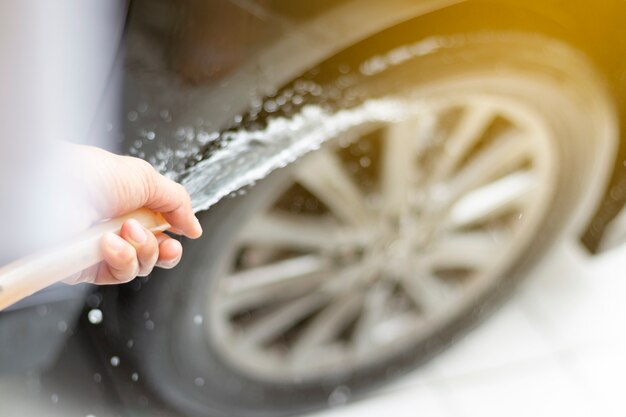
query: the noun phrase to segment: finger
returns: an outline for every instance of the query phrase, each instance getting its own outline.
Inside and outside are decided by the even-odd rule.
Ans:
[[[193,239],[200,237],[202,233],[202,228],[192,209],[190,197],[184,187],[158,174],[158,178],[155,181],[156,188],[150,199],[146,203],[146,207],[161,212],[172,227],[180,231],[186,236]]]
[[[136,250],[131,244],[119,236],[113,233],[106,233],[101,240],[101,248],[103,256],[103,263],[99,268],[97,277],[95,283],[99,284],[120,283],[124,283],[129,281],[136,277],[139,271],[139,267]]]
[[[167,231],[174,234],[179,235],[184,235],[184,233],[183,231],[179,229],[174,227],[170,227]]]
[[[120,236],[132,245],[136,251],[139,268],[138,276],[146,276],[151,272],[155,265],[159,255],[159,251],[157,240],[153,233],[148,230],[134,219],[130,219],[123,224],[120,231]]]
[[[144,206],[162,213],[171,226],[176,229],[182,231],[184,235],[190,238],[198,238],[202,233],[202,229],[199,222],[195,216],[192,209],[190,196],[183,186],[160,174],[151,168],[146,174],[152,187]]]
[[[182,231],[184,235],[190,238],[197,238],[203,233],[200,225],[192,210],[190,196],[183,186],[168,178],[160,174],[148,163],[140,159],[129,157],[125,158],[131,158],[134,165],[142,177],[141,185],[148,190],[143,193],[145,200],[141,205],[162,213],[171,226]]]
[[[174,267],[179,263],[182,256],[183,249],[181,243],[177,240],[170,237],[166,235],[161,235],[164,236],[160,239],[159,248],[159,257],[157,262],[157,266],[164,269],[170,269]]]
[[[126,156],[117,156],[96,148],[86,147],[79,147],[80,155],[84,164],[94,164],[102,169],[94,170],[88,165],[83,170],[85,175],[89,177],[86,183],[91,184],[101,184],[100,192],[91,196],[93,203],[104,217],[114,217],[122,213],[127,213],[142,207],[147,207],[153,210],[164,214],[164,216],[173,227],[182,231],[184,235],[190,238],[196,238],[201,235],[202,229],[192,210],[190,197],[184,187],[170,179],[160,174],[147,162],[138,158]],[[101,176],[95,175],[102,171],[115,173],[112,181],[103,181]]]

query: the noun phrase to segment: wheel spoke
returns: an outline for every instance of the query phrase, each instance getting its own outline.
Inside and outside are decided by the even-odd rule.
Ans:
[[[379,282],[370,289],[365,296],[362,313],[355,330],[354,342],[357,349],[363,351],[371,348],[371,343],[376,343],[375,336],[375,327],[382,322],[386,314],[393,291],[392,286],[387,282]]]
[[[293,356],[285,359],[295,372],[302,372],[309,368],[312,360],[316,367],[327,367],[339,363],[345,363],[346,361],[353,360],[349,347],[344,344],[338,343],[333,343],[317,346],[316,349],[309,351],[299,356]]]
[[[417,180],[417,167],[418,129],[418,125],[415,119],[403,122],[391,124],[385,129],[383,141],[382,172],[381,184],[387,213],[396,214],[403,212],[406,208],[412,184]]]
[[[459,121],[446,141],[445,148],[445,157],[439,163],[435,170],[433,178],[435,182],[441,181],[449,176],[459,164],[463,157],[480,138],[494,118],[494,113],[491,107],[478,104],[465,110]]]
[[[457,173],[451,181],[448,189],[450,194],[450,198],[453,202],[462,195],[472,189],[483,185],[498,178],[498,177],[517,168],[528,159],[529,153],[529,144],[524,137],[518,134],[511,134],[502,137],[492,143],[480,152]]]
[[[330,263],[325,259],[315,255],[307,255],[245,270],[232,274],[224,278],[224,289],[228,295],[249,291],[257,291],[269,286],[274,287],[289,281],[300,279],[314,273],[321,272],[327,268]]]
[[[460,228],[482,223],[489,219],[497,217],[510,211],[522,209],[529,196],[536,184],[533,173],[529,171],[519,171],[480,188],[476,189],[465,195],[451,207],[448,222],[449,228]]]
[[[420,255],[419,260],[427,269],[433,271],[441,269],[455,269],[459,268],[468,269],[483,269],[490,263],[498,259],[498,250],[499,246],[497,241],[490,233],[484,232],[472,232],[470,233],[464,233],[452,234],[446,237],[442,238],[438,245],[430,251]]]
[[[335,300],[326,307],[311,321],[297,340],[293,347],[292,353],[294,360],[306,360],[309,353],[330,342],[342,332],[350,323],[355,318],[359,311],[363,300],[361,292],[356,291],[345,294],[341,297]]]
[[[341,220],[347,224],[360,225],[367,223],[370,217],[363,194],[343,166],[338,156],[328,149],[323,148],[309,156],[298,168],[296,173],[297,181],[318,198]]]
[[[279,336],[291,328],[308,315],[311,314],[320,307],[332,297],[330,293],[318,291],[289,302],[266,315],[257,318],[257,322],[248,327],[241,341],[241,345],[247,349],[264,344]]]
[[[240,237],[242,243],[248,245],[278,248],[307,249],[315,250],[332,249],[339,237],[346,234],[341,231],[338,225],[328,219],[308,219],[303,216],[298,216],[281,213],[269,213],[262,216],[258,216],[245,227]]]
[[[450,287],[436,277],[427,272],[403,277],[399,282],[404,290],[423,315],[427,315],[437,311],[446,306],[451,293]]]
[[[328,278],[330,264],[327,259],[313,255],[307,255],[238,272],[225,277],[220,282],[220,289],[224,299],[224,305],[228,311],[236,311],[269,302],[283,299],[294,295],[307,292]]]

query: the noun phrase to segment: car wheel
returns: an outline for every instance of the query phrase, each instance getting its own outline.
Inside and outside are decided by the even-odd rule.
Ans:
[[[243,194],[224,200],[200,217],[206,234],[199,242],[185,242],[185,257],[177,270],[155,273],[127,306],[125,328],[134,341],[133,356],[144,377],[164,400],[187,414],[202,416],[271,416],[288,415],[343,402],[434,355],[469,329],[506,295],[558,237],[579,231],[602,194],[614,157],[616,126],[612,105],[593,67],[574,48],[536,35],[496,33],[426,39],[361,62],[359,75],[325,81],[321,88],[342,86],[340,97],[324,102],[306,100],[291,112],[299,116],[319,103],[330,123],[342,121],[323,147],[287,168],[279,170]],[[295,82],[277,94],[294,97]],[[146,327],[146,311],[152,324]]]

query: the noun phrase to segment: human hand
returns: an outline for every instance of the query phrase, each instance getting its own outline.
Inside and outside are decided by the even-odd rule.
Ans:
[[[77,164],[73,168],[75,180],[77,180],[87,203],[81,209],[88,225],[105,219],[118,217],[143,207],[162,213],[171,226],[170,231],[194,239],[202,235],[202,229],[192,210],[190,198],[184,187],[161,175],[146,161],[136,158],[116,155],[97,148],[85,146],[71,146],[72,160]],[[173,267],[179,262],[182,255],[182,247],[179,241],[164,234],[155,235],[135,220],[128,220],[123,225],[119,234],[107,233],[101,238],[101,248],[104,259],[101,263],[75,276],[69,277],[65,282],[72,283],[88,282],[101,285],[126,283],[138,276],[147,276],[155,266],[168,269]]]

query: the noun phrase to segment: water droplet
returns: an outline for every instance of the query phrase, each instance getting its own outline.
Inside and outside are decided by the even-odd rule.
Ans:
[[[36,309],[38,315],[42,317],[44,317],[48,315],[48,307],[45,305],[38,305]]]
[[[146,138],[149,140],[154,140],[156,136],[155,132],[152,131],[148,131],[146,134]]]
[[[287,101],[288,98],[286,96],[282,96],[277,97],[276,101],[277,105],[281,107],[285,105]]]
[[[89,414],[85,417],[95,417],[95,415],[91,414]]]
[[[96,372],[93,376],[93,379],[95,383],[100,383],[102,380],[102,378],[101,374],[97,373]]]
[[[142,103],[139,103],[137,108],[139,112],[143,113],[143,112],[147,111],[148,107],[148,105],[144,102],[140,102]]]
[[[343,405],[347,403],[351,395],[351,391],[348,387],[344,386],[338,386],[333,390],[328,399],[329,406],[333,407],[335,406],[339,406]]]
[[[133,374],[132,372],[131,379],[133,382],[137,382],[139,379],[139,374],[135,372]]]
[[[155,327],[155,323],[151,320],[147,320],[145,323],[145,328],[148,330],[153,330]]]
[[[115,367],[119,366],[120,362],[120,358],[117,356],[112,356],[110,360],[110,364],[114,367]]]
[[[128,348],[132,348],[134,345],[134,341],[133,339],[129,339],[127,342],[127,346]]]
[[[205,385],[205,380],[203,378],[199,377],[198,377],[194,380],[194,384],[199,387],[201,387]]]
[[[99,324],[101,323],[103,319],[103,315],[102,311],[96,308],[97,309],[93,309],[88,312],[88,321],[92,324]]]
[[[317,97],[322,95],[323,91],[322,87],[318,85],[313,85],[310,91],[310,92],[312,95]]]
[[[136,121],[138,117],[138,113],[135,111],[130,111],[127,116],[128,120],[132,122]]]
[[[197,325],[201,325],[203,322],[203,316],[199,315],[195,315],[193,319],[194,324]]]
[[[91,308],[97,308],[102,300],[102,296],[97,293],[93,293],[95,294],[91,294],[87,297],[86,304]]]
[[[303,93],[307,91],[306,84],[307,83],[303,80],[297,80],[294,84],[295,91],[299,93]]]
[[[57,323],[57,327],[59,331],[63,333],[67,331],[68,327],[67,323],[64,321],[60,321]]]
[[[275,112],[278,108],[278,104],[274,101],[273,100],[269,100],[265,102],[263,106],[264,110],[269,113]]]
[[[370,158],[364,156],[360,158],[359,163],[361,167],[366,168],[370,166],[371,165],[371,161]]]
[[[59,401],[59,396],[56,394],[52,394],[51,397],[51,401],[53,404],[57,404]]]
[[[149,311],[145,311],[143,314],[144,319],[148,319],[150,318],[150,314]]]

